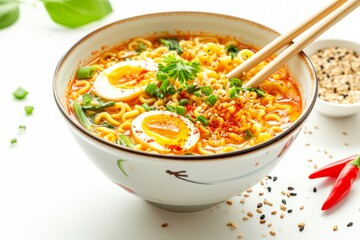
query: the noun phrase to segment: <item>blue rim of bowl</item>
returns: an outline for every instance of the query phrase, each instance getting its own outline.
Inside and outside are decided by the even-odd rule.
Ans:
[[[57,106],[62,114],[69,122],[74,127],[79,131],[94,140],[109,147],[114,148],[114,150],[120,150],[141,156],[145,156],[149,157],[184,161],[195,160],[201,160],[199,161],[207,160],[224,159],[236,156],[244,155],[258,150],[271,145],[276,142],[286,137],[300,127],[310,114],[316,102],[318,89],[317,78],[315,69],[308,56],[302,51],[297,55],[301,55],[305,61],[310,65],[308,69],[314,75],[314,92],[311,101],[306,109],[302,113],[300,117],[287,129],[283,132],[269,140],[251,147],[230,152],[214,154],[212,155],[171,155],[152,153],[136,150],[109,142],[96,136],[85,129],[72,117],[69,114],[62,105],[60,99],[57,94],[56,88],[57,76],[63,63],[68,55],[79,45],[84,41],[94,35],[103,30],[124,22],[131,21],[148,17],[165,15],[169,14],[214,16],[222,18],[228,18],[254,25],[273,33],[276,35],[281,35],[278,32],[262,24],[239,17],[224,14],[196,11],[174,11],[172,12],[161,12],[145,14],[131,17],[112,22],[97,29],[89,33],[75,43],[63,56],[59,61],[56,67],[53,79],[53,95]]]

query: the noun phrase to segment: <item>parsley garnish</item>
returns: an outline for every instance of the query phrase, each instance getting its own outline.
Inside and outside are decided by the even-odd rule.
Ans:
[[[158,40],[160,41],[160,42],[170,50],[172,51],[176,51],[178,55],[181,55],[183,52],[183,50],[179,44],[179,40],[176,38],[172,38],[164,39],[162,38]]]
[[[227,52],[232,58],[236,58],[238,53],[239,53],[240,49],[233,45],[230,45],[224,49],[227,51]]]
[[[200,63],[199,61],[195,61],[187,62],[182,59],[174,57],[176,56],[172,54],[164,56],[163,57],[163,63],[159,63],[159,71],[163,73],[165,73],[175,81],[177,81],[176,80],[180,82],[180,84],[185,85],[186,82],[190,80],[194,80],[196,76],[196,75],[200,70]]]

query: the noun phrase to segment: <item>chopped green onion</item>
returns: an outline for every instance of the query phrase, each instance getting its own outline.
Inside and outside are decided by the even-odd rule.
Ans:
[[[206,98],[205,101],[208,105],[213,106],[215,105],[218,100],[218,97],[216,95],[212,94]]]
[[[84,103],[85,106],[87,106],[91,104],[92,99],[90,95],[91,94],[86,94],[88,93],[85,94],[82,96]]]
[[[200,98],[201,96],[200,92],[198,91],[193,93],[195,96]]]
[[[145,92],[149,94],[149,95],[153,95],[156,89],[157,89],[157,85],[155,83],[151,83],[147,85],[145,89]]]
[[[31,115],[34,109],[34,107],[32,106],[26,106],[24,107],[26,115]]]
[[[190,94],[192,94],[197,91],[200,90],[200,87],[196,85],[192,84],[191,84],[187,87],[186,91]]]
[[[20,100],[25,98],[27,96],[28,92],[29,91],[27,91],[21,87],[20,87],[14,91],[13,94],[15,98]]]
[[[19,125],[18,127],[20,131],[24,131],[26,128],[26,126],[24,125]]]
[[[163,81],[162,82],[160,86],[160,91],[165,95],[167,94],[167,90],[170,85],[170,83],[168,79],[166,79]]]
[[[179,102],[179,103],[181,106],[185,106],[189,104],[189,100],[185,98],[183,100],[182,98]]]
[[[168,80],[168,74],[164,72],[160,71],[158,71],[157,70],[156,75],[157,80],[162,81],[166,80],[167,78]]]
[[[208,126],[209,122],[208,121],[204,116],[200,115],[198,117],[197,115],[196,121],[198,121],[202,123],[203,123],[203,124],[205,127]]]
[[[81,104],[80,106],[79,102],[74,102],[73,104],[73,108],[75,115],[83,127],[84,127],[89,131],[91,131],[91,127],[92,123],[91,122],[87,117],[83,110],[82,109]]]
[[[258,97],[264,97],[266,93],[265,92],[265,91],[260,88],[257,88],[251,87],[249,88],[243,88],[244,91],[249,91],[254,92],[256,93]]]
[[[119,134],[118,136],[118,140],[117,143],[123,146],[130,147],[128,148],[133,148],[135,145],[132,140],[129,136],[123,134]]]
[[[80,67],[77,72],[77,79],[87,79],[93,77],[96,72],[96,66],[94,65],[90,65],[92,66],[88,66]]]
[[[174,107],[171,105],[167,104],[166,106],[166,110],[171,112],[175,112],[175,107]]]
[[[245,132],[244,139],[247,140],[248,140],[254,137],[254,136],[250,129],[249,129],[245,130]]]
[[[10,141],[11,145],[15,145],[17,143],[17,139],[16,138],[12,138]]]
[[[114,106],[115,104],[116,103],[112,101],[110,102],[100,102],[99,105],[87,105],[82,107],[83,110],[98,111],[108,107]]]
[[[136,51],[138,53],[140,53],[146,50],[147,46],[143,43],[142,42],[138,42],[138,45]]]
[[[232,78],[228,81],[230,81],[230,87],[235,87],[233,86],[238,87],[242,87],[243,82],[242,81],[241,79],[237,78]]]
[[[209,86],[202,86],[200,90],[201,92],[202,93],[207,96],[209,96],[212,92],[212,88]]]
[[[154,110],[157,109],[153,106],[150,106],[146,103],[143,103],[142,106],[145,110],[146,111]]]
[[[175,112],[180,115],[183,115],[184,116],[186,112],[186,108],[182,106],[176,106],[175,108]]]
[[[242,88],[235,87],[235,86],[231,88],[230,89],[229,91],[230,99],[236,98],[234,97],[238,98],[239,97],[239,93],[241,89]]]

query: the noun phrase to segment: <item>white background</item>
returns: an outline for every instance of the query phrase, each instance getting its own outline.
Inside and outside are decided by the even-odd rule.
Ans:
[[[225,203],[204,211],[191,213],[177,213],[160,209],[126,192],[105,178],[87,158],[74,141],[55,104],[52,92],[52,78],[57,63],[67,50],[77,41],[91,31],[112,21],[144,13],[185,10],[224,13],[256,21],[283,33],[313,15],[331,0],[271,0],[232,1],[228,0],[172,0],[166,1],[112,0],[113,13],[99,22],[77,29],[67,29],[54,24],[48,16],[42,4],[22,4],[19,21],[15,25],[0,31],[0,223],[0,240],[47,240],[144,239],[205,239],[210,240],[247,239],[303,239],[307,240],[320,239],[336,240],[357,238],[360,231],[360,184],[356,184],[346,200],[330,211],[325,213],[319,210],[331,188],[333,181],[324,179],[310,180],[306,178],[316,165],[321,166],[331,161],[354,154],[360,153],[360,114],[344,119],[329,119],[313,111],[305,125],[304,129],[282,161],[270,175],[278,177],[277,181],[267,180],[264,185],[257,184],[244,203],[240,203],[242,196],[232,198],[232,205]],[[357,9],[325,33],[320,38],[340,38],[360,42],[360,9]],[[259,224],[260,214],[256,213],[256,205],[266,199],[273,203],[273,207],[263,206],[267,224]],[[24,101],[16,101],[11,93],[20,86],[30,92]],[[288,208],[294,209],[292,213],[284,213],[284,218],[280,218],[281,199],[286,199]],[[294,187],[297,197],[288,198],[279,192],[287,190],[288,185]],[[32,105],[36,108],[31,116],[25,116],[24,105]],[[255,214],[248,221],[242,221],[247,212]],[[296,225],[301,222],[305,222],[305,228],[301,233]],[[232,230],[225,225],[231,221],[238,227]],[[19,134],[18,125],[26,125],[26,131]],[[10,143],[11,138],[17,138],[18,142],[14,147]],[[276,236],[269,235],[270,230],[276,232]],[[162,223],[168,223],[168,227],[162,228]],[[350,227],[345,226],[351,221],[354,225]],[[337,224],[338,231],[331,230]],[[267,186],[271,186],[271,192],[267,191]],[[275,209],[278,214],[270,215]],[[266,225],[272,223],[271,228]],[[315,194],[314,187],[318,190]]]

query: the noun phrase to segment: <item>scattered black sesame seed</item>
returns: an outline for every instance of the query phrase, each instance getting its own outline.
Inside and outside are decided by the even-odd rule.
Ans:
[[[271,192],[271,187],[267,187],[268,192]]]
[[[286,201],[287,200],[283,199],[280,201],[285,205],[286,205]]]
[[[261,208],[263,205],[263,203],[258,203],[257,208]]]
[[[292,213],[293,210],[292,209],[288,209],[287,211],[288,213]]]
[[[290,196],[297,196],[297,193],[292,193],[294,192],[290,193]]]
[[[317,192],[317,188],[315,186],[313,189],[314,194],[315,193]]]
[[[294,187],[289,186],[288,189],[290,191],[294,190]]]
[[[273,178],[273,182],[277,181],[278,178],[275,176]]]
[[[301,233],[304,229],[304,226],[299,226],[299,230]]]
[[[265,219],[265,215],[263,213],[260,217],[261,220]]]
[[[353,222],[349,222],[347,225],[347,227],[349,227],[353,226]]]

